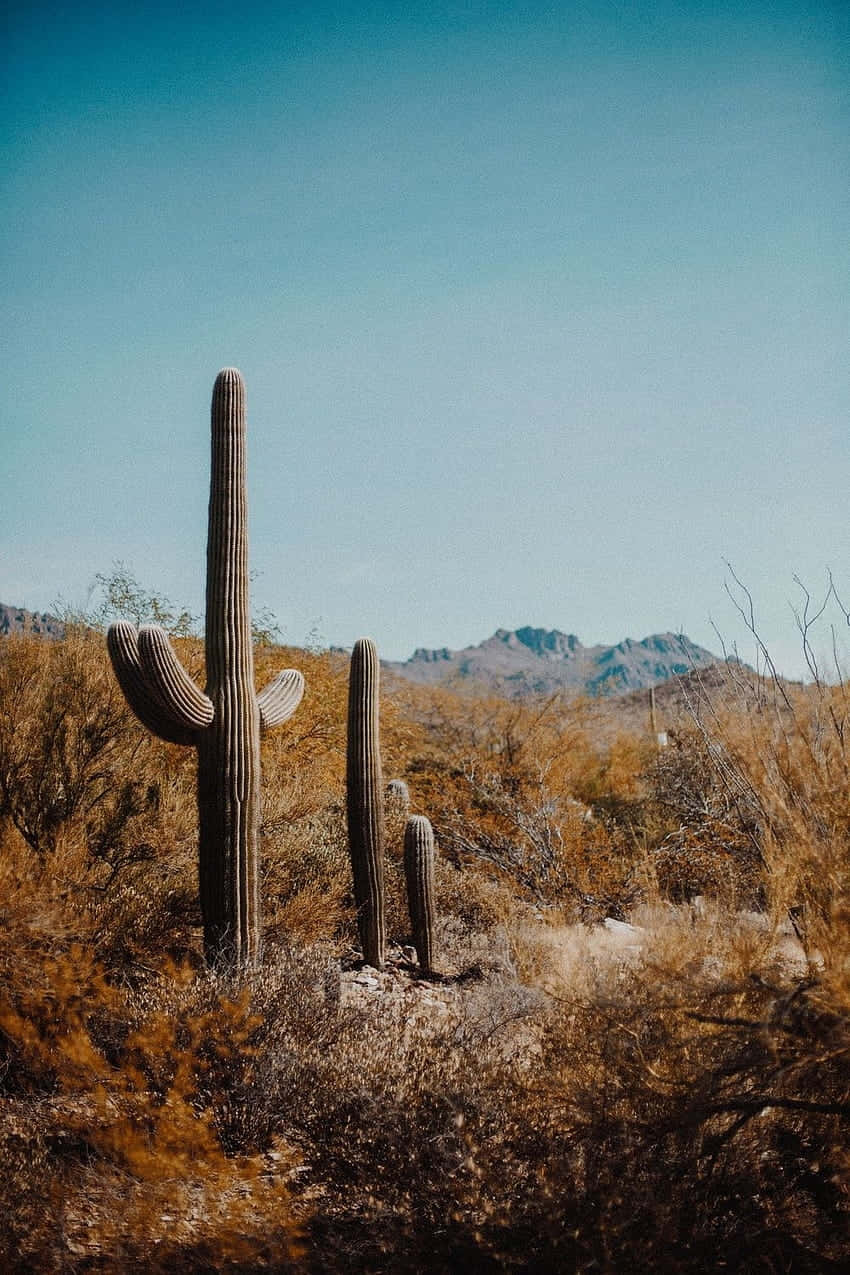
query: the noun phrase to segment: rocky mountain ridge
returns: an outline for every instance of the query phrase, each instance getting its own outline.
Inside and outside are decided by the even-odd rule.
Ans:
[[[65,627],[62,621],[48,613],[32,612],[24,608],[11,606],[0,603],[0,636],[15,633],[30,634],[47,638],[60,638],[64,635]]]
[[[576,635],[526,625],[516,630],[498,629],[489,639],[461,650],[418,648],[406,662],[387,662],[385,668],[402,678],[428,685],[479,685],[500,693],[518,697],[567,689],[594,695],[618,694],[643,689],[722,661],[710,651],[695,644],[685,634],[664,633],[651,635],[639,641],[629,638],[611,647],[601,644],[585,647]]]
[[[382,666],[393,675],[422,684],[472,688],[479,687],[515,698],[565,689],[595,695],[621,694],[645,689],[724,661],[682,634],[660,633],[636,641],[628,637],[612,647],[601,644],[585,647],[575,634],[525,625],[515,630],[501,628],[481,643],[455,651],[448,648],[417,648],[407,661],[385,661]],[[65,623],[54,616],[0,603],[0,634],[21,633],[52,639],[63,637]]]

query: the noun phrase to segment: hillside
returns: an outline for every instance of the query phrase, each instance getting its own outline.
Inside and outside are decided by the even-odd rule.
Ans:
[[[197,751],[154,737],[123,702],[102,634],[79,624],[61,642],[25,634],[0,641],[0,1247],[8,1272],[205,1275],[213,1271],[332,1275],[653,1271],[657,1275],[849,1270],[848,1204],[850,741],[846,687],[758,684],[752,697],[737,665],[668,680],[654,698],[671,746],[659,751],[649,729],[649,693],[531,702],[406,684],[381,707],[383,777],[405,782],[384,804],[372,896],[382,913],[387,955],[381,969],[363,961],[348,813],[348,662],[345,655],[256,646],[256,685],[266,685],[291,661],[310,688],[291,721],[262,744],[261,959],[235,973],[204,957]],[[541,635],[540,665],[570,663],[580,644]],[[203,643],[194,636],[180,642],[187,668],[202,669]],[[404,852],[429,822],[437,850],[417,855]],[[706,710],[695,723],[686,707],[699,694]]]
[[[42,637],[55,638],[64,636],[65,628],[62,621],[47,613],[32,612],[24,608],[12,606],[0,603],[0,635],[7,635],[11,633],[24,633]]]
[[[596,696],[640,690],[719,662],[719,658],[682,635],[670,633],[655,634],[638,641],[628,638],[613,646],[597,645],[585,647],[575,635],[528,626],[513,630],[499,629],[482,643],[459,650],[418,648],[406,662],[388,662],[386,667],[400,676],[425,685],[476,683],[512,697],[570,689]]]

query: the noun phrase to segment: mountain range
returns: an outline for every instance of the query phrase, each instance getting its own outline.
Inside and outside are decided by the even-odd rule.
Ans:
[[[32,612],[24,608],[11,606],[0,603],[0,635],[7,635],[11,633],[21,633],[50,638],[60,638],[64,635],[65,627],[62,621],[47,613]]]
[[[500,628],[484,642],[458,650],[418,648],[407,661],[383,661],[386,671],[419,684],[488,689],[513,698],[570,689],[595,696],[626,693],[647,688],[723,661],[682,634],[665,633],[652,635],[639,641],[628,638],[613,646],[600,645],[586,646],[573,634],[527,626],[514,630]],[[25,633],[48,638],[62,638],[65,626],[57,617],[0,603],[0,634]]]
[[[609,695],[643,689],[723,661],[682,634],[665,633],[652,635],[639,641],[628,638],[614,646],[596,645],[587,647],[573,634],[527,626],[515,630],[499,629],[482,643],[459,650],[418,648],[406,662],[386,662],[385,667],[399,676],[422,684],[479,685],[512,698],[567,689],[594,695]]]

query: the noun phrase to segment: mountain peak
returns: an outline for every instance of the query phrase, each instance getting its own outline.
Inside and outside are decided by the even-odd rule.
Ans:
[[[569,658],[583,648],[578,638],[573,634],[566,634],[556,629],[551,630],[530,626],[524,626],[514,630],[498,628],[491,638],[480,644],[480,648],[501,644],[512,649],[524,648],[541,658],[550,659]]]
[[[627,637],[614,646],[585,647],[576,635],[528,625],[514,630],[502,628],[479,644],[459,650],[418,648],[406,662],[389,662],[386,666],[407,679],[430,684],[463,681],[515,696],[569,689],[594,695],[639,690],[720,661],[712,653],[690,641],[685,635],[667,632],[648,636],[640,641]]]

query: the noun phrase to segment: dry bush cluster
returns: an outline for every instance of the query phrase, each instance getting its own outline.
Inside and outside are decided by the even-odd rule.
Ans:
[[[265,963],[239,984],[203,967],[196,895],[193,757],[147,736],[122,703],[99,636],[73,626],[62,643],[10,637],[0,645],[0,1250],[10,1271],[623,1271],[839,1271],[849,1260],[850,1119],[850,708],[846,686],[787,687],[739,668],[668,717],[672,745],[659,755],[642,713],[558,698],[524,705],[401,686],[387,688],[382,716],[385,773],[408,781],[415,811],[431,816],[440,845],[437,880],[443,984],[420,983],[400,964],[376,991],[343,980],[356,942],[344,821],[346,660],[258,646],[258,682],[287,662],[303,668],[309,692],[289,726],[263,743]],[[389,821],[389,938],[407,941],[398,826]],[[618,952],[604,948],[604,917],[636,922],[634,943]],[[201,643],[182,637],[180,658],[201,678]]]

